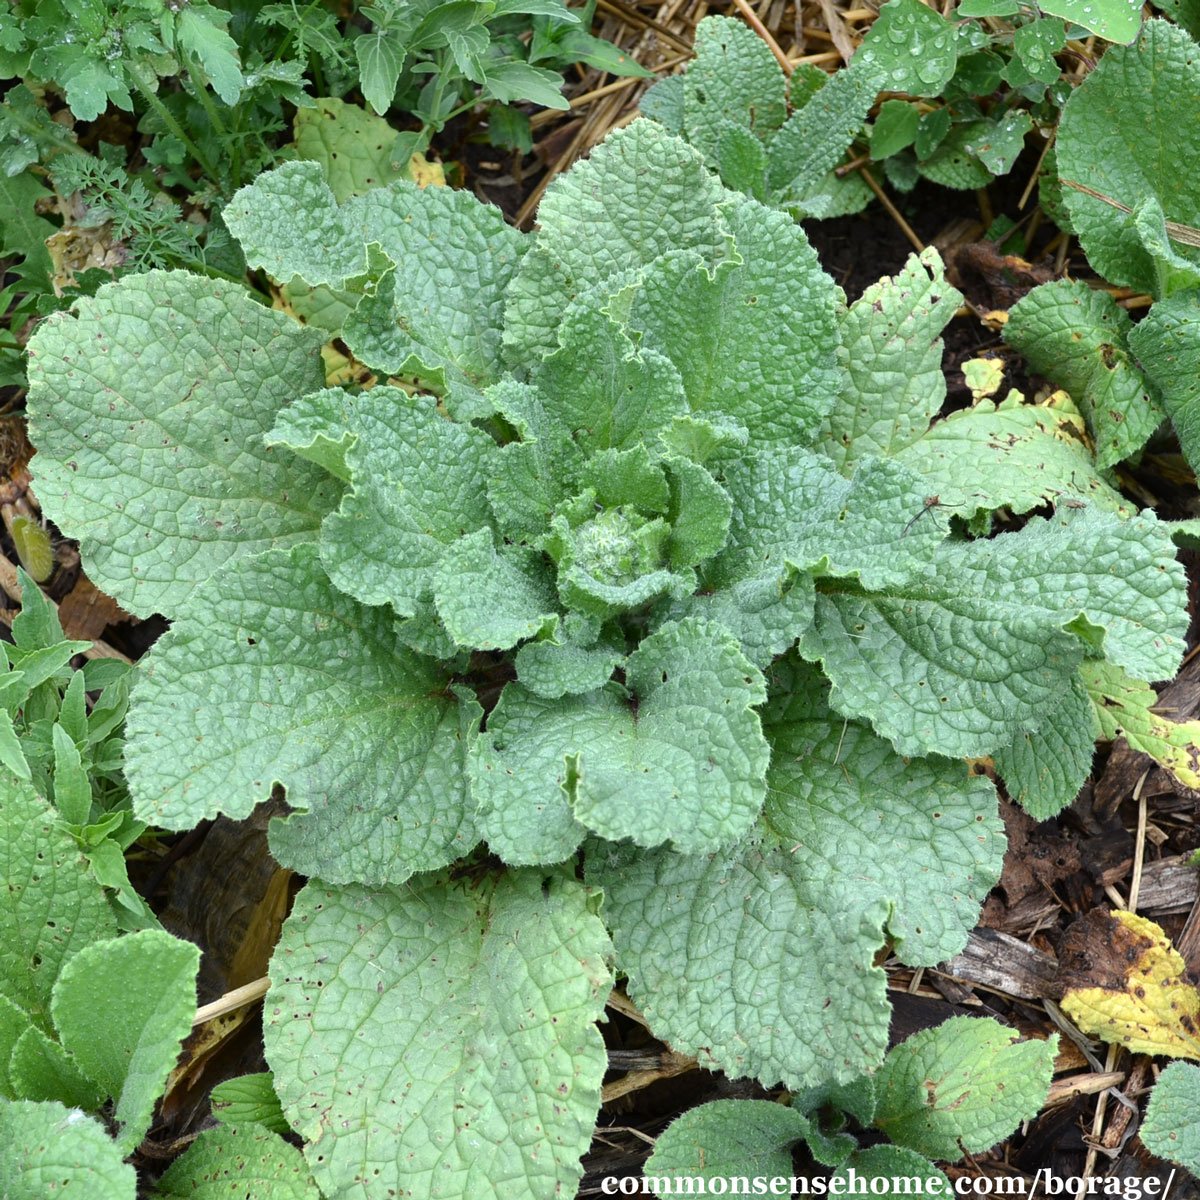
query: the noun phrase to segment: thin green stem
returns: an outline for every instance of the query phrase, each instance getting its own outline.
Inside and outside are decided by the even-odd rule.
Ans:
[[[145,81],[140,64],[135,67],[131,67],[130,74],[136,88],[153,112],[158,116],[170,133],[182,143],[208,177],[219,186],[220,182],[219,176],[212,164],[205,155],[187,134],[171,112],[158,96],[155,89]]]

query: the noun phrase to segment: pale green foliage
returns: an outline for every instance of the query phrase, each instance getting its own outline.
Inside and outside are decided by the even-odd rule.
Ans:
[[[1195,43],[1184,30],[1163,20],[1147,21],[1135,45],[1111,48],[1073,94],[1064,109],[1056,146],[1058,169],[1063,180],[1078,183],[1108,198],[1108,202],[1066,185],[1062,191],[1074,228],[1092,267],[1110,281],[1162,297],[1181,282],[1191,286],[1200,280],[1200,249],[1167,239],[1162,220],[1200,226],[1200,60]]]
[[[11,1200],[44,1200],[49,1194],[74,1200],[134,1200],[137,1180],[132,1166],[122,1162],[122,1154],[98,1122],[79,1111],[56,1102],[11,1101],[0,1098],[0,1194]]]
[[[952,1186],[948,1178],[924,1156],[906,1147],[882,1144],[855,1151],[834,1173],[832,1178],[849,1180],[855,1177],[859,1180],[870,1181],[880,1179],[891,1181],[900,1178],[918,1178],[922,1180],[935,1180],[944,1190],[941,1194],[948,1194]]]
[[[929,1157],[957,1161],[964,1151],[979,1153],[991,1148],[1022,1121],[1033,1117],[1043,1104],[1051,1077],[1058,1039],[1056,1034],[1046,1041],[1016,1042],[1016,1032],[989,1018],[956,1017],[913,1036],[890,1052],[876,1079],[878,1102],[875,1123],[895,1141]]]
[[[735,1176],[792,1176],[791,1146],[806,1137],[811,1125],[802,1113],[786,1105],[756,1100],[723,1100],[700,1105],[674,1120],[656,1141],[654,1152],[644,1165],[644,1176],[689,1176],[707,1179]]]
[[[548,1197],[569,1192],[580,1175],[578,1160],[590,1140],[606,1058],[596,1022],[612,985],[609,939],[596,913],[599,897],[563,872],[523,872],[456,882],[432,874],[399,889],[330,889],[314,881],[300,894],[273,959],[264,1030],[267,1054],[288,1119],[305,1140],[308,1163],[325,1194],[364,1198],[406,1190],[429,1197]]]
[[[1142,1140],[1152,1153],[1181,1165],[1195,1174],[1200,1173],[1200,1067],[1179,1060],[1169,1064],[1160,1076],[1151,1095],[1145,1118],[1139,1130]]]
[[[128,547],[119,595],[137,596],[135,542],[144,542],[172,628],[147,657],[132,697],[126,765],[137,814],[176,829],[223,812],[239,818],[282,785],[292,812],[269,833],[276,858],[312,878],[284,929],[267,1004],[267,1055],[284,1109],[322,1190],[372,1200],[392,1192],[546,1200],[575,1186],[605,1062],[594,1024],[611,981],[610,952],[656,1034],[710,1066],[798,1089],[856,1081],[883,1061],[889,1017],[880,948],[918,965],[958,951],[1003,852],[992,786],[954,759],[994,754],[1038,805],[1066,803],[1079,772],[1043,783],[1040,729],[1053,711],[1075,747],[1095,731],[1090,710],[1058,712],[1090,663],[1112,663],[1138,682],[1171,676],[1183,650],[1185,581],[1166,526],[1129,513],[1051,410],[987,404],[941,423],[940,331],[959,299],[929,254],[850,310],[790,217],[718,182],[698,151],[649,120],[618,131],[547,190],[535,234],[517,233],[468,194],[394,183],[338,204],[316,163],[291,163],[238,192],[225,215],[251,261],[294,287],[338,287],[341,337],[382,384],[356,393],[320,388],[317,339],[220,286],[181,276],[130,277],[36,335],[34,428],[50,430],[54,515],[68,536],[89,523],[117,462],[138,521],[110,533]],[[203,431],[243,421],[245,443],[230,461],[113,428],[103,461],[57,430],[56,407],[110,402],[69,374],[76,341],[108,331],[108,312],[144,314],[112,325],[125,393],[158,431],[188,394],[205,397]],[[179,525],[195,478],[204,496],[235,494],[244,475],[269,484],[227,532]],[[712,131],[716,147],[787,134],[779,98]],[[745,65],[749,89],[769,87],[761,50],[720,25],[705,51]],[[987,539],[995,513],[1064,497],[1077,505]],[[227,362],[259,363],[218,377],[192,323],[212,311]],[[813,1128],[812,1152],[834,1166],[854,1150],[841,1129]],[[983,448],[996,434],[972,487],[946,447]],[[694,82],[660,106],[701,104]],[[182,298],[165,317],[155,299]]]
[[[1185,457],[1194,470],[1200,465],[1200,292],[1189,290],[1157,302],[1142,321],[1129,333],[1129,342],[1147,376],[1159,390],[1163,404],[1177,434]]]
[[[1156,395],[1130,357],[1129,340],[1133,326],[1128,314],[1106,293],[1092,289],[1080,282],[1060,280],[1036,288],[1012,308],[1004,338],[1020,351],[1031,367],[1071,393],[1086,417],[1096,448],[1097,466],[1108,468],[1136,454],[1158,427],[1165,415]]]
[[[189,1200],[226,1200],[239,1191],[258,1200],[319,1200],[321,1196],[299,1150],[262,1126],[253,1123],[242,1126],[224,1125],[203,1132],[171,1166],[155,1186],[154,1195]]]

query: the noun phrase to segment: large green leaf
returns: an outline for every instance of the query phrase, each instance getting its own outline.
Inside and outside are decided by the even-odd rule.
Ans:
[[[433,593],[438,568],[449,546],[461,536],[488,526],[490,514],[485,490],[495,452],[494,442],[476,428],[444,419],[430,396],[411,396],[397,388],[379,387],[355,395],[336,388],[307,396],[285,412],[267,441],[310,457],[322,457],[321,448],[342,447],[343,475],[351,481],[338,509],[326,518],[321,530],[321,559],[334,586],[368,605],[390,604],[401,616],[413,616],[421,599]]]
[[[323,383],[318,335],[257,303],[238,287],[181,272],[150,272],[105,286],[70,313],[55,316],[41,326],[30,343],[30,431],[40,453],[35,465],[38,495],[47,514],[70,536],[80,539],[91,577],[131,611],[144,616],[160,609],[174,616],[189,604],[197,584],[247,554],[314,538],[316,525],[336,500],[338,488],[307,464],[298,464],[261,443],[281,407]]]
[[[222,214],[243,247],[250,265],[264,268],[284,284],[296,276],[309,284],[342,287],[367,274],[374,277],[355,313],[346,319],[343,336],[354,353],[374,369],[389,374],[414,374],[435,387],[459,386],[471,393],[494,381],[499,372],[500,319],[503,293],[524,251],[524,237],[505,222],[501,213],[463,189],[427,188],[399,180],[338,205],[317,163],[293,162],[268,172],[234,195]],[[382,271],[376,249],[393,265]]]
[[[732,854],[712,857],[597,845],[588,855],[588,878],[605,889],[605,911],[632,997],[657,1035],[710,1068],[796,1089],[834,1078],[845,1082],[878,1065],[887,1044],[888,1009],[884,974],[872,963],[881,943],[889,905],[877,897],[864,901],[856,879],[829,879],[824,869],[811,872],[809,856],[775,840],[744,839]]]
[[[122,1161],[122,1153],[96,1120],[56,1102],[9,1101],[0,1099],[0,1194],[8,1200],[45,1200],[49,1195],[67,1200],[134,1200],[136,1189],[135,1168]]]
[[[1134,212],[1147,201],[1156,202],[1167,220],[1195,227],[1200,223],[1200,60],[1196,44],[1183,29],[1162,20],[1150,20],[1133,46],[1111,48],[1075,91],[1064,108],[1056,144],[1057,162],[1072,223],[1092,267],[1110,281],[1161,296],[1169,289],[1173,265],[1146,243]],[[1171,250],[1193,268],[1200,266],[1200,249],[1172,241]],[[1087,193],[1070,186],[1071,182],[1090,189]]]
[[[126,1154],[132,1152],[149,1128],[154,1106],[179,1055],[181,1044],[191,1029],[196,1009],[196,978],[201,954],[195,946],[159,930],[143,930],[117,939],[98,942],[78,952],[64,968],[54,987],[51,1012],[63,1046],[74,1058],[80,1069],[115,1100],[114,1116],[120,1127],[118,1143]]]
[[[1156,303],[1145,317],[1129,334],[1129,343],[1147,375],[1161,393],[1163,403],[1178,436],[1185,457],[1195,472],[1200,468],[1200,291],[1188,290]]]
[[[127,771],[136,811],[155,824],[184,829],[219,812],[242,818],[280,782],[297,814],[272,826],[271,843],[277,858],[298,870],[336,880],[392,881],[450,862],[474,845],[475,834],[465,799],[464,757],[479,710],[470,698],[459,703],[439,665],[407,649],[397,637],[388,610],[364,609],[330,586],[320,569],[314,547],[250,558],[199,589],[197,606],[156,645],[134,690],[128,726]]]
[[[479,806],[481,831],[493,850],[512,863],[558,862],[572,853],[587,828],[613,840],[628,839],[648,847],[668,842],[689,854],[730,845],[750,828],[762,806],[768,751],[754,707],[765,699],[764,681],[723,628],[690,620],[668,625],[645,639],[624,666],[629,699],[617,687],[557,700],[546,700],[517,685],[508,685],[477,744],[472,764],[472,792]]]
[[[95,880],[73,837],[60,826],[51,807],[28,787],[0,770],[0,870],[5,885],[0,890],[0,994],[25,1011],[47,1033],[51,1028],[49,1016],[51,991],[65,963],[87,945],[116,934],[115,919],[101,887]]]
[[[1156,395],[1131,359],[1127,340],[1133,328],[1130,317],[1110,296],[1076,281],[1059,280],[1036,288],[1012,308],[1004,338],[1021,352],[1031,367],[1071,393],[1088,421],[1096,446],[1097,465],[1102,468],[1110,467],[1138,452],[1163,420],[1164,413]]]
[[[596,913],[600,898],[565,872],[524,871],[456,880],[424,875],[402,888],[338,890],[311,882],[297,899],[272,962],[264,1032],[267,1056],[289,1121],[304,1140],[308,1163],[325,1194],[374,1200],[398,1194],[486,1200],[546,1200],[572,1194],[581,1173],[579,1158],[590,1142],[607,1057],[596,1023],[611,987],[610,942]]]
[[[941,258],[931,249],[909,259],[900,273],[871,285],[841,318],[841,340],[847,375],[836,402],[822,429],[821,449],[843,469],[868,455],[891,455],[921,436],[940,409],[946,394],[940,334],[961,301],[961,295],[945,280]]]
[[[710,264],[725,256],[728,233],[716,207],[724,192],[708,172],[700,154],[650,120],[642,120],[613,133],[588,158],[550,185],[538,211],[539,230],[532,251],[525,257],[509,291],[504,342],[510,361],[523,364],[554,351],[563,311],[576,298],[591,291],[606,294],[668,251],[694,249]]]
[[[887,926],[899,958],[908,964],[933,966],[961,951],[987,892],[998,881],[1005,845],[993,784],[984,777],[970,775],[962,763],[940,758],[901,759],[887,742],[863,726],[837,718],[826,706],[824,683],[811,667],[784,661],[773,670],[773,698],[764,713],[764,726],[773,751],[764,821],[804,861],[811,876],[853,882],[859,906],[878,897],[891,905]]]
[[[1032,520],[1023,530],[984,542],[946,542],[939,548],[928,576],[914,583],[866,594],[831,579],[819,587],[814,624],[800,645],[806,657],[820,660],[833,683],[832,706],[846,717],[867,719],[903,753],[978,756],[1001,750],[1020,730],[1033,728],[1068,686],[1086,650],[1102,644],[1105,656],[1141,679],[1171,678],[1178,664],[1183,630],[1179,596],[1183,582],[1167,530],[1147,515],[1128,521],[1092,510],[1067,510],[1052,521]]]

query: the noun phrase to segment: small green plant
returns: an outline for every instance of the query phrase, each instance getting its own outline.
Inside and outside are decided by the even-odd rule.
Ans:
[[[1017,1043],[1015,1033],[989,1018],[958,1017],[913,1036],[890,1051],[878,1072],[841,1084],[828,1084],[794,1093],[786,1105],[763,1101],[715,1101],[692,1109],[672,1123],[660,1137],[644,1171],[647,1177],[792,1177],[792,1146],[803,1142],[815,1161],[845,1178],[852,1169],[864,1181],[910,1176],[950,1184],[931,1160],[957,1162],[965,1153],[984,1153],[1040,1110],[1048,1091],[1058,1040]],[[891,1144],[862,1145],[862,1134],[875,1130],[887,1134]]]
[[[29,576],[21,571],[22,609],[12,622],[12,643],[1,642],[7,669],[0,673],[0,765],[53,804],[59,824],[86,857],[92,878],[108,890],[120,928],[127,930],[158,926],[155,917],[129,882],[123,853],[144,833],[147,825],[133,816],[123,777],[123,733],[131,679],[131,667],[114,659],[90,659],[78,670],[71,670],[71,661],[92,643],[66,639],[54,608]]]
[[[1011,397],[941,419],[940,332],[960,300],[929,252],[848,307],[791,217],[718,183],[699,152],[648,120],[618,132],[547,191],[536,234],[521,234],[471,195],[396,181],[338,201],[317,162],[285,163],[233,197],[224,216],[251,266],[332,295],[321,330],[260,306],[239,286],[176,271],[126,277],[40,327],[30,351],[38,494],[49,516],[80,542],[92,576],[134,613],[166,612],[174,625],[148,656],[130,700],[126,767],[137,818],[180,830],[221,812],[240,818],[282,784],[292,811],[269,835],[277,859],[308,876],[272,961],[264,1044],[284,1113],[322,1190],[373,1197],[407,1189],[456,1196],[550,1196],[574,1186],[597,1111],[606,1055],[596,1026],[617,971],[658,1036],[711,1067],[797,1090],[856,1080],[884,1062],[889,1004],[876,956],[885,940],[906,964],[935,964],[958,951],[1000,866],[1003,840],[993,785],[962,760],[991,755],[1012,794],[1041,815],[1067,805],[1088,773],[1106,681],[1164,679],[1178,666],[1186,623],[1185,582],[1166,526],[1127,508],[1080,439],[1055,435],[1069,415]],[[333,334],[387,384],[358,392],[323,387],[320,343]]]

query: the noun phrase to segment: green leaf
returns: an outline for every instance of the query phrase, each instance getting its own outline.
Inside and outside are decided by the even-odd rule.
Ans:
[[[836,359],[837,292],[800,227],[787,216],[741,197],[720,207],[732,238],[732,251],[713,271],[697,253],[668,253],[641,279],[629,311],[629,324],[644,335],[644,343],[669,357],[679,371],[690,411],[735,419],[748,429],[751,448],[812,443],[844,380]]]
[[[588,828],[612,840],[627,839],[650,847],[669,841],[682,853],[699,853],[733,843],[749,829],[762,806],[768,751],[754,707],[766,698],[762,678],[723,629],[691,620],[666,626],[644,640],[625,665],[626,686],[637,702],[633,708],[615,688],[549,702],[516,685],[508,685],[478,742],[472,762],[472,792],[479,806],[481,829],[491,848],[511,863],[557,862],[569,856]]]
[[[50,197],[52,193],[33,175],[26,172],[13,176],[0,171],[0,253],[6,255],[20,255],[25,261],[24,265],[31,278],[46,286],[53,271],[53,264],[45,240],[57,232],[55,225],[36,213],[34,206],[37,200]]]
[[[1157,199],[1167,219],[1194,227],[1200,223],[1200,65],[1194,41],[1181,29],[1163,20],[1150,20],[1133,46],[1111,48],[1074,92],[1064,108],[1056,146],[1058,169],[1064,183],[1063,192],[1075,230],[1093,268],[1111,282],[1161,296],[1162,267],[1144,246],[1131,211],[1148,198]],[[1200,267],[1200,249],[1176,244],[1177,254]],[[1125,211],[1068,185],[1074,182],[1125,206]]]
[[[838,164],[861,129],[881,87],[888,86],[871,53],[864,44],[848,68],[837,72],[801,107],[795,111],[772,141],[769,150],[768,180],[777,203],[783,206],[796,205],[803,207],[804,200],[822,184],[828,172]]]
[[[1187,291],[1157,302],[1128,336],[1129,344],[1151,384],[1156,387],[1177,434],[1185,457],[1195,471],[1200,465],[1200,291]]]
[[[707,262],[714,262],[725,255],[727,234],[717,208],[724,192],[707,170],[700,154],[653,122],[644,119],[613,133],[585,160],[553,182],[538,209],[539,230],[533,250],[525,256],[509,290],[503,343],[510,362],[528,364],[534,356],[549,356],[558,346],[557,332],[568,304],[589,291],[603,294],[668,251],[694,249]],[[588,229],[588,237],[578,235],[581,228]]]
[[[1090,773],[1099,729],[1084,683],[1076,677],[1033,728],[1019,733],[1011,745],[995,752],[995,764],[1009,795],[1038,821],[1055,816],[1074,801]],[[1098,665],[1087,661],[1081,669],[1085,675]]]
[[[86,946],[116,933],[115,923],[101,887],[90,877],[86,861],[72,838],[59,824],[51,808],[27,785],[0,780],[6,801],[0,807],[0,875],[6,883],[0,891],[0,993],[24,1009],[42,1030],[49,1032],[50,992],[65,963]]]
[[[441,876],[422,876],[403,889],[336,889],[311,882],[298,897],[272,962],[264,1032],[267,1054],[287,1116],[304,1141],[308,1163],[325,1194],[356,1193],[368,1200],[405,1190],[434,1199],[468,1196],[499,1200],[517,1192],[534,1200],[572,1194],[581,1175],[579,1159],[590,1143],[607,1056],[596,1024],[612,984],[609,939],[596,913],[600,898],[565,872],[511,872],[453,882]]]
[[[772,671],[775,696],[764,713],[764,725],[773,752],[763,819],[784,845],[804,852],[807,869],[815,877],[855,879],[859,906],[878,897],[891,907],[887,927],[901,962],[930,966],[955,956],[963,947],[987,892],[999,879],[1005,844],[993,786],[986,778],[969,774],[961,763],[937,758],[901,759],[888,743],[863,726],[837,718],[825,704],[826,687],[811,667],[783,662]]]
[[[444,419],[431,398],[384,386],[353,395],[336,388],[308,396],[283,413],[278,427],[267,437],[268,446],[287,446],[307,455],[315,444],[345,446],[344,463],[351,480],[340,507],[326,518],[321,528],[320,557],[334,586],[367,605],[390,604],[401,616],[412,616],[421,598],[433,592],[442,560],[460,536],[488,527],[489,519],[486,486],[495,449],[491,439],[476,428]]]
[[[916,96],[939,96],[953,76],[957,62],[959,40],[954,25],[935,10],[917,0],[891,0],[880,8],[877,18],[852,61],[852,67],[868,67],[879,76],[877,90],[890,90]]]
[[[181,272],[150,272],[107,285],[69,314],[55,315],[40,326],[30,345],[30,431],[39,449],[36,486],[44,510],[65,532],[81,541],[91,579],[133,613],[182,612],[200,581],[256,551],[312,538],[319,520],[335,501],[337,489],[313,469],[263,447],[262,438],[283,405],[323,383],[318,335],[256,303],[239,288]]]
[[[1126,312],[1105,292],[1091,289],[1083,282],[1060,280],[1035,288],[1012,308],[1004,338],[1022,353],[1031,367],[1071,393],[1083,412],[1095,442],[1097,465],[1102,469],[1114,465],[1138,452],[1163,420],[1164,413],[1156,394],[1130,357],[1129,340],[1134,325]]]
[[[12,1052],[18,1041],[31,1027],[31,1017],[5,995],[0,992],[0,1098],[15,1099],[20,1096],[13,1083],[10,1074],[10,1063]]]
[[[408,161],[396,152],[409,144],[388,122],[358,106],[333,97],[318,97],[311,107],[297,108],[293,123],[295,148],[298,158],[319,163],[338,205],[352,197],[408,176]]]
[[[566,642],[562,644],[548,641],[528,643],[520,648],[515,659],[518,680],[527,690],[540,698],[556,700],[568,695],[577,695],[601,689],[611,678],[614,669],[623,662],[624,655],[619,651],[605,646],[586,648]]]
[[[915,139],[920,118],[920,110],[909,102],[898,100],[887,100],[881,105],[879,114],[871,127],[870,146],[871,157],[876,161],[886,159],[911,145]]]
[[[706,1180],[733,1177],[789,1177],[793,1174],[792,1145],[808,1136],[811,1124],[799,1111],[786,1105],[762,1100],[719,1100],[696,1106],[673,1121],[656,1139],[654,1151],[643,1167],[644,1177],[685,1177]]]
[[[861,298],[841,317],[842,354],[847,374],[831,413],[825,418],[820,447],[843,471],[866,455],[891,455],[922,436],[942,406],[946,394],[940,334],[963,298],[945,279],[942,262],[935,249],[910,257],[901,272],[867,288]]]
[[[290,1129],[275,1091],[271,1072],[261,1072],[226,1080],[212,1089],[211,1098],[213,1115],[227,1125],[240,1126],[252,1124],[260,1125],[277,1134],[288,1133]]]
[[[485,93],[504,103],[530,101],[549,109],[567,111],[571,105],[562,94],[563,78],[556,72],[516,60],[503,62],[488,61],[486,65]]]
[[[684,75],[682,125],[689,142],[710,161],[718,160],[726,123],[750,133],[766,145],[787,118],[787,80],[764,40],[742,21],[728,17],[708,16],[697,26],[694,47],[695,58]]]
[[[1043,17],[1037,20],[1019,25],[1013,35],[1014,56],[1005,73],[1005,78],[1018,88],[1032,81],[1050,84],[1056,83],[1061,72],[1054,57],[1065,47],[1066,33],[1062,20],[1050,17]]]
[[[986,1151],[1040,1111],[1049,1087],[1058,1040],[1057,1034],[1044,1041],[1017,1042],[1017,1032],[990,1018],[956,1017],[921,1032],[892,1049],[875,1079],[879,1103],[875,1122],[894,1142],[932,1158],[957,1161],[965,1151],[975,1153]]]
[[[833,685],[832,706],[848,718],[865,717],[904,754],[987,755],[1010,743],[1019,730],[1035,726],[1046,707],[1057,703],[1092,640],[1080,637],[1079,615],[1104,632],[1104,655],[1139,678],[1171,678],[1180,651],[1179,568],[1171,554],[1169,532],[1145,516],[1126,521],[1091,510],[1077,510],[1046,521],[1035,519],[1019,532],[976,543],[946,542],[935,555],[933,573],[920,583],[865,595],[830,583],[819,591],[814,624],[801,645],[806,658],[820,659]]]
[[[238,569],[221,573],[199,590],[191,617],[179,621],[149,654],[131,703],[125,761],[136,813],[154,824],[185,829],[220,811],[243,818],[281,782],[296,813],[271,827],[274,856],[296,870],[334,880],[401,881],[413,872],[444,865],[467,851],[476,841],[464,794],[463,759],[479,711],[473,700],[457,701],[437,664],[410,651],[397,640],[388,611],[363,609],[327,583],[311,546],[245,561]],[[162,739],[169,730],[172,749],[164,752]]]
[[[300,1151],[269,1130],[251,1124],[240,1127],[226,1125],[204,1131],[168,1169],[155,1186],[154,1195],[192,1200],[226,1200],[237,1188],[259,1200],[319,1200],[321,1196]]]
[[[1137,37],[1142,21],[1142,6],[1134,0],[1038,0],[1038,7],[1044,13],[1061,18],[1072,24],[1077,25],[1110,42],[1128,44]]]
[[[85,1077],[71,1055],[34,1025],[24,1031],[14,1045],[8,1064],[8,1070],[14,1093],[24,1099],[43,1101],[56,1100],[71,1107],[94,1111],[100,1107],[106,1096],[95,1083]]]
[[[127,1154],[137,1146],[149,1127],[154,1107],[191,1026],[196,1009],[195,983],[200,956],[196,946],[157,930],[147,930],[85,947],[66,964],[53,988],[52,1015],[64,1049],[73,1055],[80,1069],[115,1100],[114,1117],[121,1127],[118,1143]]]
[[[461,189],[431,187],[423,190],[403,179],[354,197],[339,207],[317,163],[294,162],[264,174],[236,194],[223,211],[224,220],[243,246],[249,265],[263,267],[283,283],[297,275],[309,284],[342,288],[359,276],[375,277],[356,311],[346,321],[343,335],[354,354],[373,368],[388,374],[415,374],[434,387],[482,388],[498,377],[502,297],[524,251],[524,236],[507,224],[499,210]],[[378,270],[380,252],[396,269]]]
[[[384,115],[390,107],[394,98],[400,73],[406,57],[403,40],[396,32],[382,30],[359,36],[354,42],[362,94],[378,115]]]
[[[895,460],[922,478],[925,492],[937,496],[944,509],[965,521],[973,529],[986,524],[994,511],[1003,507],[1021,515],[1047,504],[1072,508],[1086,503],[1108,512],[1130,513],[1133,506],[1103,478],[1084,439],[1083,420],[1068,407],[1023,403],[1019,396],[1011,395],[998,405],[985,399],[967,409],[957,410],[935,424],[918,440],[896,453]]]
[[[179,49],[197,59],[217,94],[226,105],[233,106],[237,101],[246,82],[240,68],[238,45],[218,20],[228,20],[227,16],[219,10],[206,6],[203,10],[193,5],[179,9],[175,15],[175,38]]]
[[[1151,1094],[1145,1117],[1138,1133],[1151,1153],[1181,1165],[1193,1173],[1200,1173],[1200,1067],[1175,1060],[1165,1068]]]
[[[11,1200],[43,1200],[51,1194],[92,1200],[134,1200],[136,1188],[135,1169],[122,1161],[122,1153],[97,1121],[59,1103],[0,1100],[0,1194]]]
[[[440,562],[435,583],[434,603],[447,631],[457,646],[486,650],[507,649],[524,640],[555,627],[558,617],[553,589],[538,556],[515,547],[496,550],[491,532],[483,529],[455,541]]]
[[[52,729],[52,741],[54,753],[54,802],[62,818],[69,824],[82,825],[87,823],[91,811],[92,797],[91,782],[76,745],[61,724],[55,724]]]
[[[982,128],[976,125],[972,127],[975,131],[965,145],[967,152],[975,156],[992,175],[999,176],[1009,172],[1024,147],[1026,137],[1033,128],[1032,117],[1023,110],[1011,110]]]
[[[857,881],[809,875],[807,856],[785,846],[745,838],[732,854],[713,857],[599,846],[587,855],[588,879],[604,889],[606,916],[631,995],[658,1038],[733,1078],[754,1077],[766,1084],[800,1088],[832,1078],[846,1081],[876,1067],[887,1045],[888,1008],[883,971],[872,964],[889,910],[880,899],[861,903]]]
[[[974,190],[988,185],[992,179],[992,173],[975,155],[971,148],[977,141],[991,137],[992,125],[987,120],[952,126],[929,157],[922,157],[922,143],[919,135],[916,147],[919,160],[917,165],[919,174],[941,186],[961,190]],[[1055,78],[1058,71],[1055,65]]]

